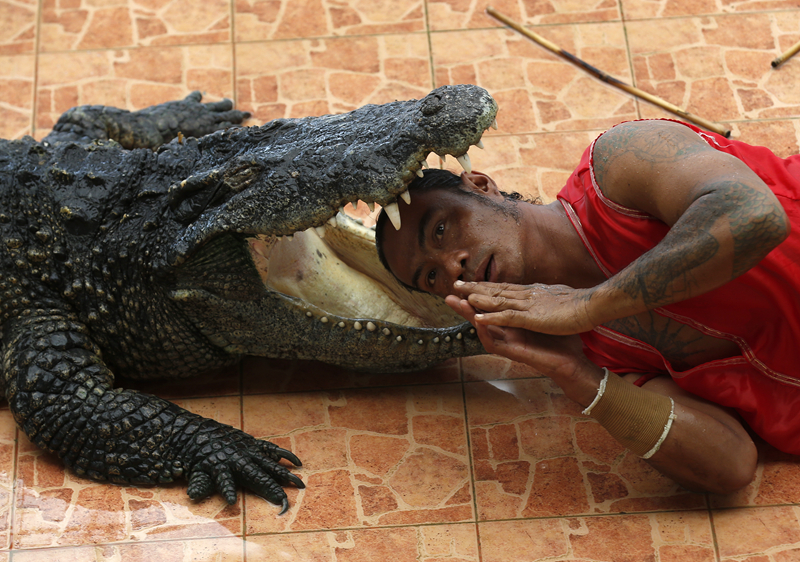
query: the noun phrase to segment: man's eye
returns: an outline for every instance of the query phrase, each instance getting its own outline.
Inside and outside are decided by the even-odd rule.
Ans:
[[[427,283],[431,286],[435,285],[436,276],[436,272],[435,270],[431,270],[427,275]]]
[[[445,224],[441,223],[435,227],[435,233],[434,231],[435,236],[440,237],[443,235],[444,231],[444,225]]]

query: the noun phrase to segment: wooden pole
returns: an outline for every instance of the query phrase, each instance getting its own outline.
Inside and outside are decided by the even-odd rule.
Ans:
[[[785,52],[771,62],[771,66],[774,68],[781,64],[796,54],[800,49],[800,42],[798,42]]]
[[[486,12],[491,16],[573,64],[581,68],[603,81],[630,94],[654,104],[706,129],[717,133],[726,137],[730,137],[731,131],[715,123],[689,113],[674,105],[660,98],[635,87],[627,84],[613,77],[589,64],[528,29],[523,27],[491,7],[487,7]]]

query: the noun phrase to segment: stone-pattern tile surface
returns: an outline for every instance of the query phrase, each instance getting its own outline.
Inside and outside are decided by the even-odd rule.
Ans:
[[[689,493],[658,473],[643,461],[616,443],[599,424],[580,413],[580,408],[566,398],[548,378],[529,379],[500,379],[465,384],[465,389],[474,471],[476,499],[479,519],[504,519],[621,512],[671,510],[706,509],[705,495]]]
[[[34,55],[6,55],[0,54],[0,138],[13,139],[19,138],[32,132],[33,96],[36,63]]]
[[[420,34],[404,35],[367,36],[291,41],[248,43],[237,45],[236,51],[237,69],[236,93],[239,107],[251,112],[258,122],[284,117],[296,117],[346,112],[368,103],[380,104],[396,100],[423,97],[431,88],[430,59],[427,36]]]
[[[243,406],[246,432],[271,441],[296,453],[303,461],[303,468],[295,471],[307,486],[305,490],[289,489],[289,497],[295,507],[283,518],[273,517],[274,508],[257,498],[247,496],[248,533],[278,532],[408,524],[454,522],[474,520],[465,418],[460,384],[434,385],[342,390],[321,392],[245,396]]]
[[[769,62],[800,38],[800,13],[782,12],[674,18],[628,22],[627,29],[635,76],[639,87],[693,113],[714,121],[775,118],[796,116],[800,107],[800,97],[794,86],[800,77],[800,64],[786,64],[773,71]],[[663,111],[649,104],[641,104],[642,117],[664,116]]]
[[[163,102],[182,98],[195,89],[205,93],[207,102],[233,96],[232,79],[232,56],[230,48],[222,45],[198,45],[194,46],[117,50],[97,50],[72,53],[45,53],[39,56],[36,101],[36,137],[40,138],[46,135],[63,112],[76,105],[89,104],[111,105],[131,110],[136,110]]]
[[[475,524],[446,524],[431,526],[410,526],[391,528],[381,528],[257,536],[247,541],[246,552],[248,559],[276,562],[287,560],[307,560],[317,562],[363,562],[379,560],[390,560],[400,562],[479,562]]]
[[[259,560],[476,562],[517,561],[789,562],[800,561],[800,462],[761,443],[757,478],[745,489],[724,497],[684,492],[617,445],[546,379],[528,368],[494,356],[452,360],[419,373],[365,373],[308,362],[245,358],[236,367],[187,381],[118,381],[119,385],[158,395],[293,450],[305,464],[291,470],[309,485],[304,491],[289,486],[290,511],[278,518],[276,506],[246,492],[230,507],[218,495],[198,503],[187,499],[185,481],[160,489],[100,485],[65,471],[56,457],[37,451],[15,425],[7,403],[0,404],[0,561],[225,561]],[[607,127],[628,119],[675,116],[604,84],[503,26],[483,12],[488,4],[596,67],[708,119],[725,122],[736,139],[767,146],[782,157],[800,153],[800,56],[773,70],[769,61],[800,40],[800,6],[793,0],[0,0],[0,138],[44,137],[62,112],[76,104],[105,104],[135,110],[201,90],[209,101],[227,97],[255,115],[249,125],[276,118],[346,112],[364,104],[420,97],[440,84],[475,83],[487,88],[499,102],[498,128],[484,134],[485,150],[471,149],[472,168],[491,174],[502,189],[551,203],[590,142]],[[457,163],[430,155],[428,165],[457,170]],[[352,212],[370,220],[365,204]]]
[[[89,0],[43,0],[40,33],[40,51],[60,51],[105,49],[138,46],[186,44],[207,44],[231,42],[230,0],[205,0],[198,2],[187,0],[112,0],[100,2]]]
[[[473,28],[497,27],[503,25],[484,11],[489,5],[502,14],[523,25],[559,24],[568,23],[595,23],[621,19],[619,0],[587,0],[578,2],[571,0],[428,0],[427,4],[431,31]]]
[[[371,35],[416,32],[425,30],[423,0],[399,0],[376,2],[369,2],[357,0],[234,0],[237,41],[254,41],[350,35]]]
[[[517,33],[506,30],[490,29],[431,34],[436,85],[474,83],[488,89],[499,104],[497,133],[523,134],[528,132],[604,129],[622,121],[637,118],[635,105],[631,97],[593,78]],[[619,22],[590,25],[568,25],[537,28],[539,34],[570,52],[623,81],[631,82],[623,26]]]
[[[35,50],[36,28],[38,9],[38,2],[34,0],[1,0],[0,5],[0,19],[2,23],[0,27],[0,54],[4,55],[11,54],[31,53]]]
[[[708,514],[703,512],[677,512],[594,517],[485,522],[479,524],[483,562],[526,562],[530,560],[574,561],[581,560],[624,562],[656,561],[665,562],[711,562],[715,560],[711,527]]]

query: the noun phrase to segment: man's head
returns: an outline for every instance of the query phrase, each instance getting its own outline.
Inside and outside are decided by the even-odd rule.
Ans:
[[[398,201],[402,225],[399,231],[395,230],[384,211],[379,215],[376,227],[376,245],[381,261],[402,283],[411,288],[443,296],[450,294],[453,282],[459,279],[467,281],[497,281],[520,282],[524,263],[520,243],[518,202],[522,197],[515,193],[510,195],[500,191],[490,177],[479,172],[463,173],[459,176],[447,170],[425,170],[423,178],[416,178],[409,186],[411,205]]]

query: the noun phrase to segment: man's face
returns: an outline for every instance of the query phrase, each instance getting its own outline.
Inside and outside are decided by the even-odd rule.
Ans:
[[[481,190],[472,190],[475,196],[458,190],[433,189],[435,190],[413,193],[411,206],[399,201],[402,228],[397,232],[388,221],[384,226],[383,248],[388,263],[395,276],[408,285],[442,297],[452,293],[453,283],[458,279],[465,281],[522,282],[523,264],[520,240],[520,227],[510,212],[514,211],[513,205],[498,193],[486,193]]]

